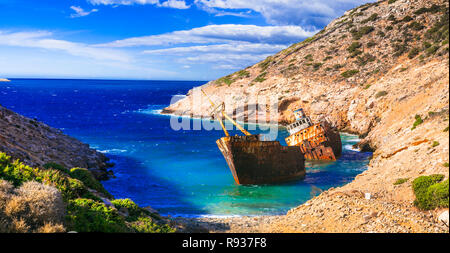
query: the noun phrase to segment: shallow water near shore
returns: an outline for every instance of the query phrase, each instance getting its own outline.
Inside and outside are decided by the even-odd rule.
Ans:
[[[307,175],[304,180],[280,185],[250,186],[236,186],[225,160],[214,142],[224,134],[221,130],[213,131],[171,130],[169,117],[157,113],[167,105],[173,95],[183,95],[192,87],[201,85],[206,82],[165,81],[77,80],[12,79],[11,82],[0,86],[0,104],[19,113],[46,123],[91,145],[91,147],[105,153],[117,165],[112,169],[117,177],[103,182],[105,188],[117,198],[130,198],[142,206],[150,206],[164,215],[183,216],[213,216],[266,215],[281,214],[317,195],[326,189],[343,185],[351,181],[357,175],[366,169],[371,153],[358,152],[351,147],[359,141],[355,135],[341,134],[343,145],[343,154],[337,162],[307,162]],[[277,138],[284,146],[287,133],[284,128],[279,128]],[[258,128],[251,133],[268,133]],[[232,130],[230,134],[241,134]],[[189,119],[190,123],[199,119]]]

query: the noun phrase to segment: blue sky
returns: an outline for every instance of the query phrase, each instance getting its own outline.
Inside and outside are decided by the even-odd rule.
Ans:
[[[188,80],[211,80],[253,64],[281,50],[314,34],[335,18],[339,17],[347,10],[373,0],[339,0],[335,1],[315,0],[105,0],[0,0],[0,77],[81,78],[142,79]]]

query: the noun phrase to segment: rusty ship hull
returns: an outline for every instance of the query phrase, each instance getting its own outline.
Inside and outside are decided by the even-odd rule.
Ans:
[[[304,178],[306,173],[305,166],[305,159],[303,154],[299,147],[282,146],[278,141],[261,141],[259,135],[251,135],[247,136],[231,136],[223,137],[216,142],[226,161],[231,171],[236,183],[242,185],[273,184],[296,180]]]
[[[325,121],[320,123],[314,124],[293,134],[286,138],[285,137],[286,143],[290,146],[298,146],[301,150],[307,160],[328,160],[332,161],[337,160],[340,156],[342,152],[342,145],[340,136],[338,131],[329,124],[329,123]]]

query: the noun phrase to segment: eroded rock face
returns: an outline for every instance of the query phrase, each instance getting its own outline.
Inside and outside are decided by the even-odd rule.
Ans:
[[[107,179],[111,173],[106,169],[111,166],[106,162],[109,160],[105,155],[90,148],[89,145],[81,142],[76,139],[64,134],[59,130],[37,121],[20,115],[10,110],[0,106],[0,152],[4,152],[11,156],[15,159],[19,159],[28,165],[38,167],[50,162],[54,162],[62,165],[68,168],[78,167],[87,168],[93,172],[97,179]]]
[[[418,97],[426,92],[423,85],[431,80],[443,79],[449,73],[441,70],[448,67],[448,43],[443,39],[434,53],[430,54],[423,44],[428,41],[426,32],[442,20],[449,3],[443,0],[427,1],[399,1],[389,4],[387,0],[364,5],[349,11],[341,17],[333,21],[319,33],[303,42],[297,43],[257,64],[205,84],[201,88],[217,101],[224,102],[228,113],[238,118],[256,122],[256,118],[247,108],[253,104],[256,97],[277,97],[278,110],[270,111],[270,120],[286,125],[293,120],[291,110],[301,105],[314,121],[324,117],[343,130],[365,136],[389,114],[389,109],[395,106],[400,106],[413,97]],[[192,89],[185,98],[166,108],[162,113],[195,116],[209,116],[211,108],[206,98],[195,97]],[[420,50],[416,55],[410,53],[414,49]],[[422,8],[430,10],[418,12]],[[427,72],[436,70],[440,73]]]

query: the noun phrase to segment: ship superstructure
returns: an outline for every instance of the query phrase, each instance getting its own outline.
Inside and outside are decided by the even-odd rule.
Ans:
[[[287,126],[287,129],[290,135],[289,137],[285,138],[286,142],[289,146],[299,146],[302,152],[307,160],[336,160],[341,154],[342,150],[342,146],[339,132],[326,121],[324,121],[314,124],[308,116],[304,112],[302,108],[292,111],[295,117],[295,121]]]

